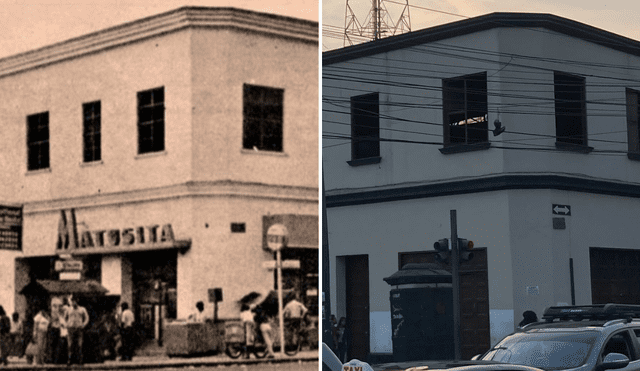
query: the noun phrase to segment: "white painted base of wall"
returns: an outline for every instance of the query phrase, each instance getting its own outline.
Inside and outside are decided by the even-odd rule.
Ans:
[[[391,315],[390,311],[381,311],[377,312],[370,312],[370,353],[393,353],[392,343],[391,322]]]
[[[515,329],[514,324],[514,310],[490,310],[490,325],[491,347],[492,347],[499,341],[504,337],[512,333]]]

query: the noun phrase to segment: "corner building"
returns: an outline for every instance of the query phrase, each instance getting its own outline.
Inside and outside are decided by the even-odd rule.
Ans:
[[[265,292],[275,289],[275,273],[267,266],[275,257],[266,247],[266,231],[272,223],[283,223],[290,229],[290,242],[282,258],[299,261],[299,268],[285,270],[283,288],[299,290],[310,309],[317,309],[318,223],[318,26],[315,22],[230,8],[185,7],[0,60],[0,171],[0,205],[21,215],[21,241],[15,249],[0,249],[0,301],[7,311],[29,315],[31,305],[20,290],[36,280],[96,280],[109,292],[132,305],[137,318],[152,335],[158,320],[157,291],[160,286],[168,298],[161,312],[165,319],[186,318],[194,311],[196,302],[203,301],[210,316],[213,310],[210,290],[219,288],[218,317],[227,318],[239,317],[238,299],[252,291]]]

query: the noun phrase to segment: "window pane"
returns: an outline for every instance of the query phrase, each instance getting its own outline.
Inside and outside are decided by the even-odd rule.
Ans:
[[[243,89],[243,148],[250,149],[255,148],[260,150],[277,151],[282,151],[283,96],[284,90],[250,85],[244,84]]]
[[[164,87],[154,89],[138,93],[138,148],[139,153],[145,153],[159,151],[163,151],[165,148],[164,142],[165,130],[164,113],[165,109],[164,102]]]

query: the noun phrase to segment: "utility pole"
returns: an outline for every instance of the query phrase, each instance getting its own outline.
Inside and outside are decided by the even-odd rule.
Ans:
[[[460,332],[460,279],[459,275],[460,261],[460,257],[457,230],[457,215],[456,210],[450,210],[451,238],[451,251],[452,249],[451,258],[452,275],[453,297],[453,313],[454,335],[454,360],[461,360],[461,354],[460,343],[461,339]]]
[[[332,324],[330,320],[331,316],[330,285],[330,260],[328,238],[327,218],[325,196],[324,173],[322,168],[322,298],[321,302],[322,308],[322,340],[332,349],[334,349],[332,330]]]

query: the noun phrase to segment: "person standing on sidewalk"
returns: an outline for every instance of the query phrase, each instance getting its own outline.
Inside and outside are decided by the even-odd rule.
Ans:
[[[23,336],[24,329],[24,325],[19,313],[15,312],[12,314],[10,334],[12,350],[12,354],[20,358],[24,356],[25,347],[24,344],[24,334]]]
[[[10,346],[10,336],[9,336],[11,325],[10,319],[7,316],[4,309],[0,304],[0,360],[4,365],[8,365],[8,358]]]
[[[48,314],[46,310],[40,310],[34,318],[33,335],[33,341],[35,345],[35,350],[34,363],[40,365],[44,364],[46,355],[47,337],[48,328],[50,323],[50,319]]]
[[[69,365],[75,361],[82,365],[83,363],[83,345],[84,329],[89,321],[89,317],[87,311],[84,307],[78,305],[76,299],[72,298],[71,301],[71,306],[67,308],[65,315],[65,322],[68,335],[68,359],[67,364]]]
[[[134,331],[133,327],[134,319],[135,321],[133,312],[129,308],[128,302],[124,302],[121,304],[122,312],[120,322],[121,344],[121,361],[131,361],[133,353],[133,337]]]

